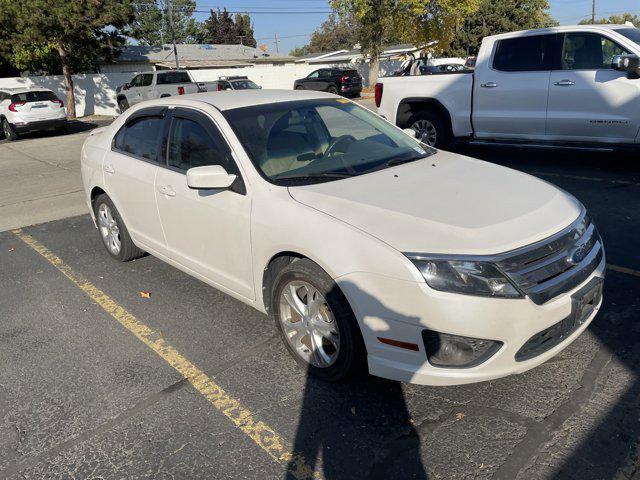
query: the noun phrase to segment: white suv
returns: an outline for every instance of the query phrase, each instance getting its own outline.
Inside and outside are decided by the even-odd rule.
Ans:
[[[9,140],[15,140],[19,133],[57,128],[63,128],[67,126],[66,110],[62,101],[50,90],[42,88],[17,88],[13,89],[0,89],[0,120],[5,138]]]
[[[145,251],[273,317],[288,350],[310,373],[332,381],[343,378],[366,362],[370,372],[378,376],[424,384],[443,385],[482,381],[524,371],[549,359],[573,341],[591,322],[601,305],[605,260],[601,238],[580,202],[550,184],[514,170],[427,147],[373,113],[344,98],[320,92],[301,91],[248,90],[180,96],[140,103],[120,116],[108,127],[92,132],[83,145],[81,164],[87,203],[108,253],[120,262],[135,259]]]

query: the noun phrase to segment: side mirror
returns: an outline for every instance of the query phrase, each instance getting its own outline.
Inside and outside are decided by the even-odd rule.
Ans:
[[[615,55],[612,60],[611,67],[612,69],[617,71],[621,71],[625,70],[624,67],[623,63],[624,57],[621,55]]]
[[[612,62],[611,67],[615,70],[622,71],[626,71],[628,79],[636,79],[640,78],[640,56],[632,54],[630,55],[618,55],[614,56]]]
[[[187,173],[187,184],[189,188],[196,189],[226,189],[230,187],[238,176],[229,173],[220,165],[211,165],[209,166],[195,167],[188,170]]]
[[[417,138],[417,132],[411,128],[406,128],[402,131],[413,138]]]

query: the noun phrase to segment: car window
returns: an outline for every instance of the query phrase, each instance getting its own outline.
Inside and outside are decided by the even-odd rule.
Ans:
[[[153,161],[158,161],[158,149],[159,137],[164,119],[160,117],[141,117],[132,121],[119,130],[114,140],[114,147],[120,151],[128,153]]]
[[[144,87],[149,86],[152,84],[153,76],[153,74],[149,74],[151,73],[147,74],[143,74],[141,75],[141,79],[140,86]]]
[[[190,83],[191,80],[187,72],[165,72],[157,74],[157,84],[160,85],[165,84],[169,84]]]
[[[606,69],[610,69],[612,60],[615,55],[621,55],[630,53],[613,41],[599,34],[590,32],[577,32],[565,34],[562,56],[562,69],[567,70]]]
[[[48,101],[59,100],[54,93],[49,91],[31,91],[29,92],[25,92],[14,94],[11,97],[12,102],[31,102]]]
[[[142,75],[138,74],[140,75],[137,75],[131,80],[130,85],[133,87],[139,87],[141,83],[142,77]]]
[[[260,87],[252,81],[250,80],[237,80],[232,82],[234,87],[234,89],[238,90],[249,89],[257,89]]]
[[[614,31],[624,36],[629,39],[638,44],[640,44],[640,29],[631,27],[627,27],[629,28],[623,28],[615,29]]]
[[[315,71],[313,72],[306,77],[309,79],[314,79],[318,78],[319,75],[319,71]]]
[[[169,137],[168,158],[169,166],[185,171],[191,168],[210,165],[221,165],[230,173],[235,171],[235,166],[230,151],[226,142],[211,124],[205,128],[199,123],[190,119],[178,117],[173,120]]]
[[[557,44],[557,36],[555,35],[546,35],[526,36],[499,40],[497,45],[493,62],[493,68],[497,70],[510,72],[525,71],[541,71],[552,70],[557,62],[556,59],[558,53]]]
[[[331,71],[329,70],[320,70],[319,74],[319,78],[330,78],[331,76]]]

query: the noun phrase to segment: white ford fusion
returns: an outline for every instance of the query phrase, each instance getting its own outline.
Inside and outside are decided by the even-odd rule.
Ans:
[[[82,150],[82,173],[89,207],[108,253],[123,262],[149,253],[273,317],[290,354],[313,374],[329,380],[340,380],[366,364],[373,375],[423,384],[446,385],[481,381],[525,371],[551,358],[578,337],[593,319],[601,305],[605,262],[601,238],[582,205],[573,197],[547,183],[517,171],[427,147],[388,122],[348,100],[319,92],[257,90],[167,98],[138,104],[105,128],[93,131]]]

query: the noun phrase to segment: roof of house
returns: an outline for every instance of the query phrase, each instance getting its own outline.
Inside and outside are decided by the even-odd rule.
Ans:
[[[275,61],[288,59],[290,57],[281,57],[259,49],[244,45],[193,44],[176,44],[179,61],[215,62],[224,61],[242,61],[251,62],[259,60],[268,60]],[[153,63],[173,61],[173,45],[167,45],[157,46],[127,45],[122,47],[120,55],[116,59],[116,63],[148,62]]]
[[[340,50],[332,52],[316,53],[308,54],[297,58],[296,63],[320,63],[349,62],[363,58],[360,48],[355,48],[348,50]],[[417,46],[410,44],[401,44],[386,46],[379,57],[388,57],[422,49],[437,42],[429,42],[427,45]]]

